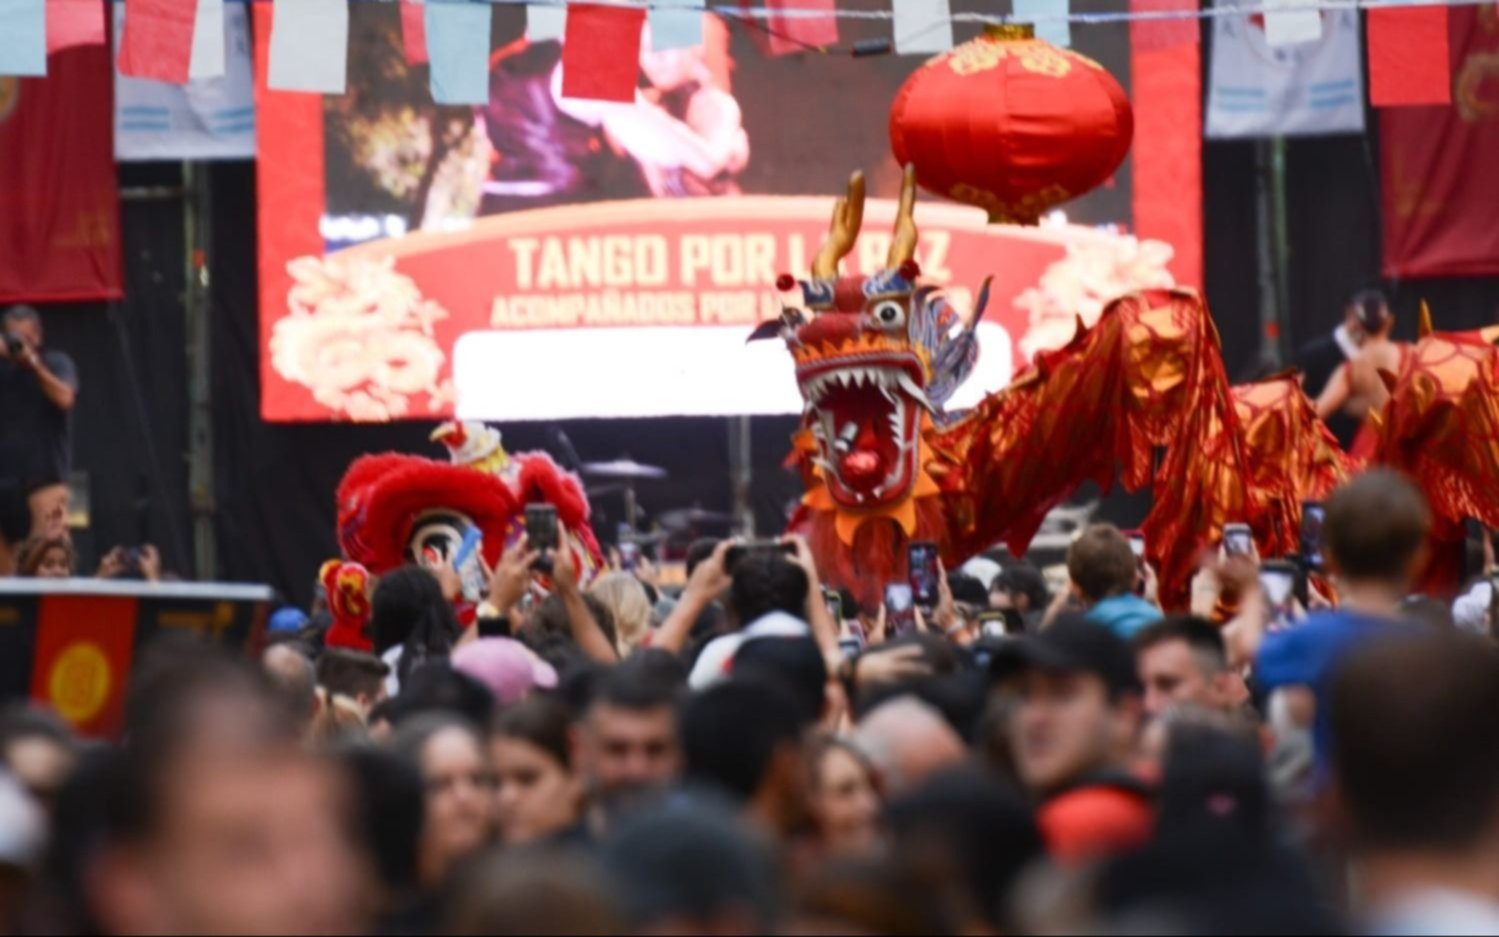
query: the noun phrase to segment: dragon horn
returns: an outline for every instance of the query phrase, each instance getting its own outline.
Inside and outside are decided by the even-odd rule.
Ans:
[[[985,278],[976,301],[969,315],[969,319],[965,325],[966,331],[973,331],[982,319],[988,303],[993,279],[992,275]]]
[[[892,244],[887,260],[887,269],[899,269],[906,263],[914,259],[918,241],[918,230],[914,220],[914,213],[917,185],[915,165],[906,166],[903,178],[901,195]]]
[[[849,182],[847,196],[838,200],[835,205],[829,234],[813,264],[813,277],[822,280],[837,279],[839,262],[853,250],[861,229],[865,202],[865,180],[862,172],[855,172]]]
[[[1427,301],[1423,299],[1420,308],[1420,314],[1418,330],[1418,338],[1424,339],[1430,336],[1435,331],[1430,307]]]

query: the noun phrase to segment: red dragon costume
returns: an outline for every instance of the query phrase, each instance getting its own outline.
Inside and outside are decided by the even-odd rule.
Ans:
[[[1154,507],[1143,526],[1168,607],[1183,606],[1201,549],[1218,542],[1225,523],[1248,522],[1264,556],[1285,556],[1298,550],[1302,502],[1323,499],[1358,468],[1318,418],[1293,374],[1231,390],[1222,363],[1218,337],[1202,298],[1188,290],[1153,290],[1115,300],[1092,330],[1081,326],[1069,346],[1040,356],[1013,384],[962,415],[949,414],[942,406],[972,370],[979,354],[974,331],[987,299],[987,284],[969,316],[961,319],[936,289],[917,285],[914,176],[907,172],[886,271],[867,277],[840,277],[838,262],[854,248],[862,222],[865,183],[857,173],[834,211],[831,232],[801,288],[804,308],[786,308],[779,319],[760,325],[750,340],[781,337],[793,357],[806,409],[790,461],[801,472],[807,492],[791,528],[807,535],[828,578],[874,604],[884,583],[905,578],[909,542],[935,541],[949,569],[1001,541],[1023,554],[1047,513],[1090,479],[1107,489],[1117,477],[1130,490],[1153,486]],[[1441,534],[1471,516],[1499,526],[1499,380],[1492,335],[1427,336],[1408,359],[1383,418],[1378,462],[1404,470],[1429,492]],[[784,274],[777,286],[789,292],[798,282]]]
[[[581,481],[558,467],[546,453],[507,454],[496,430],[478,423],[450,423],[439,428],[432,436],[450,450],[451,463],[393,453],[361,457],[351,465],[337,491],[338,538],[345,562],[324,567],[323,580],[336,588],[342,610],[328,639],[331,646],[368,648],[363,626],[370,606],[357,600],[358,583],[369,594],[373,579],[412,562],[426,565],[452,563],[469,529],[477,526],[482,535],[480,548],[459,573],[466,577],[483,576],[479,558],[491,569],[524,532],[524,510],[529,503],[553,504],[568,535],[568,546],[586,582],[603,566],[602,554],[589,523],[590,507]]]

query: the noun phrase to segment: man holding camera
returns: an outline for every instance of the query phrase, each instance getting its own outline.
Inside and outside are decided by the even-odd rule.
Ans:
[[[9,571],[13,547],[29,536],[62,533],[70,500],[67,486],[71,457],[71,413],[76,400],[78,383],[76,367],[66,353],[44,350],[42,322],[37,311],[29,306],[13,306],[0,315],[0,443],[0,575]]]

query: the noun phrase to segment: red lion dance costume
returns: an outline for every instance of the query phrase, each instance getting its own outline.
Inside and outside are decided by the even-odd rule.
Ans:
[[[806,410],[791,457],[808,491],[791,527],[807,535],[826,575],[872,605],[886,582],[905,579],[908,542],[935,541],[949,569],[1001,541],[1021,556],[1049,511],[1091,479],[1107,490],[1117,476],[1130,491],[1152,485],[1156,499],[1144,527],[1167,607],[1183,606],[1201,548],[1219,543],[1225,523],[1249,522],[1263,556],[1287,556],[1298,550],[1302,502],[1323,499],[1358,468],[1316,416],[1294,373],[1232,390],[1227,383],[1216,332],[1202,298],[1188,290],[1159,290],[1118,298],[1092,330],[1082,327],[1067,347],[1041,355],[1014,383],[964,414],[948,414],[942,406],[972,370],[979,352],[974,332],[987,300],[987,284],[969,317],[960,318],[936,289],[917,285],[914,176],[907,172],[886,271],[867,277],[840,277],[838,263],[854,248],[863,218],[864,182],[857,173],[835,208],[831,232],[801,288],[805,309],[786,308],[780,319],[762,324],[750,339],[782,338],[794,359]],[[1432,502],[1441,541],[1450,541],[1465,516],[1499,526],[1499,363],[1491,335],[1427,336],[1391,383],[1395,395],[1383,416],[1378,462],[1402,469],[1422,484]],[[777,285],[788,292],[797,282],[787,274]]]
[[[350,594],[361,580],[353,565],[368,571],[364,581],[371,590],[373,579],[408,564],[436,565],[453,562],[470,527],[482,533],[481,545],[459,574],[483,576],[484,565],[493,569],[505,551],[524,534],[524,512],[527,504],[546,503],[555,506],[568,534],[568,544],[586,582],[603,566],[602,555],[589,522],[590,508],[581,481],[558,467],[546,453],[507,454],[497,431],[478,423],[450,423],[439,428],[432,436],[450,449],[451,463],[398,454],[368,455],[353,462],[338,488],[338,539],[346,561],[338,566],[324,568],[324,582],[336,584],[341,605],[356,611],[336,618],[327,643],[336,647],[370,648],[358,610],[367,617],[369,606]]]

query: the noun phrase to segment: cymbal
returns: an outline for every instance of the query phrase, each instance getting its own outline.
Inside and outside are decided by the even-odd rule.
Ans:
[[[638,463],[630,459],[622,459],[609,462],[589,463],[582,466],[582,473],[594,477],[631,480],[661,480],[669,477],[669,472],[662,468]]]
[[[680,531],[703,525],[732,525],[737,519],[731,514],[709,511],[698,508],[676,510],[663,513],[658,518],[659,525],[668,530]]]
[[[666,530],[648,533],[625,533],[620,538],[621,542],[632,543],[642,546],[653,546],[664,542],[669,539],[670,535]]]

